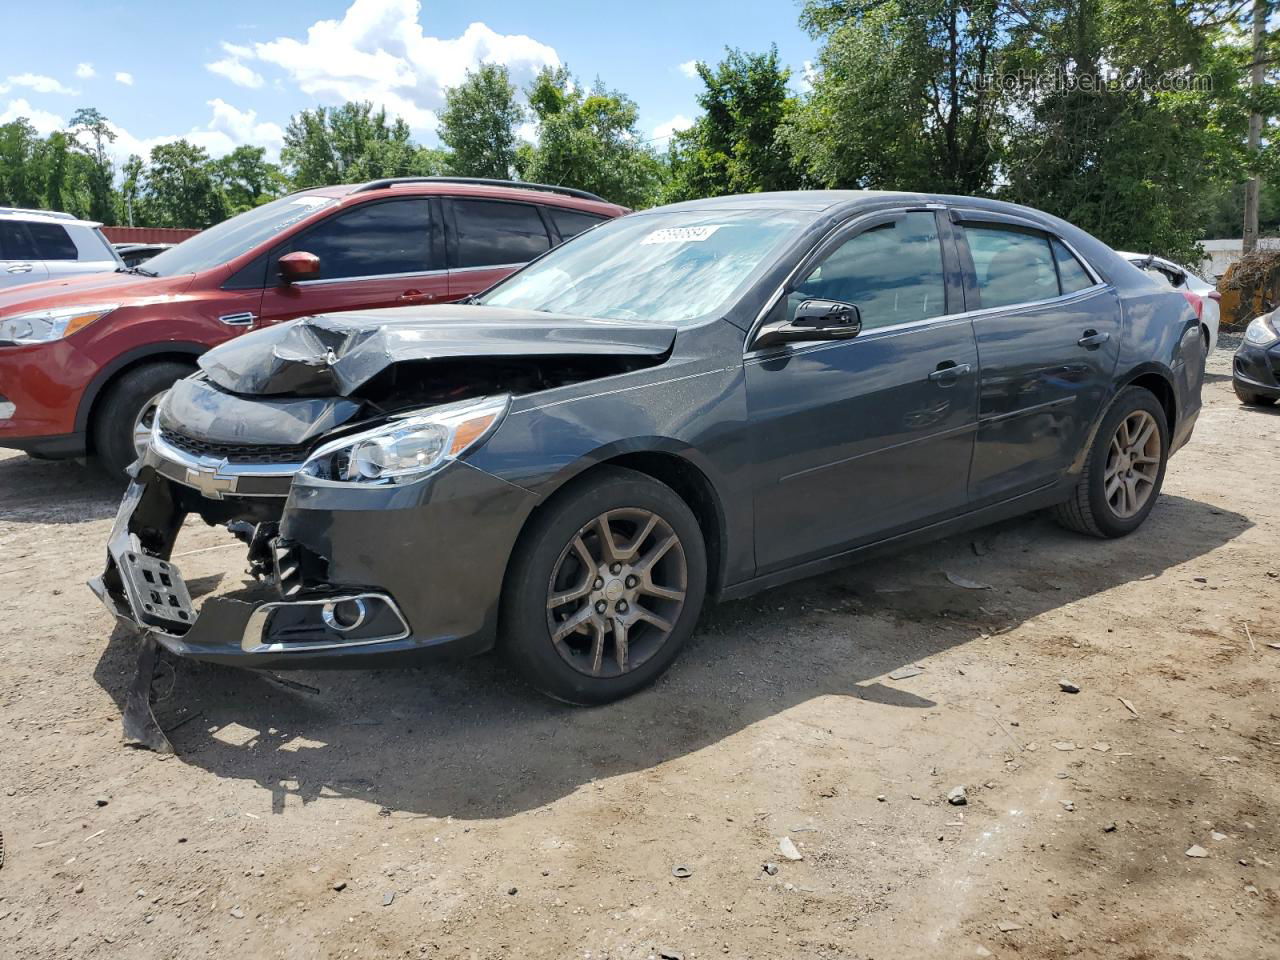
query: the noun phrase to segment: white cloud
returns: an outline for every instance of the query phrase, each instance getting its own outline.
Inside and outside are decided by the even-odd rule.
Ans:
[[[658,140],[670,138],[674,133],[687,129],[692,126],[694,121],[690,118],[682,114],[677,114],[669,120],[655,127],[652,132],[653,139]]]
[[[420,20],[421,4],[416,0],[354,0],[340,19],[320,20],[308,27],[305,38],[283,37],[241,48],[232,55],[241,63],[251,59],[280,68],[303,93],[334,105],[349,100],[368,100],[405,120],[417,131],[433,131],[446,88],[463,82],[466,72],[483,62],[507,65],[517,86],[525,84],[544,66],[559,66],[560,60],[554,48],[524,35],[502,35],[480,22],[472,22],[459,37],[446,39],[427,35]]]
[[[678,65],[678,70],[685,76],[695,80],[698,76],[697,67],[698,61],[694,59],[682,63]]]
[[[78,91],[68,88],[59,81],[51,77],[29,73],[8,76],[5,81],[0,83],[0,93],[5,93],[16,87],[24,87],[38,93],[53,93],[75,95]]]
[[[115,80],[123,85],[132,86],[134,83],[134,76],[130,73],[121,71],[115,74]]]
[[[242,110],[215,97],[206,104],[213,109],[210,121],[203,127],[195,127],[183,133],[175,133],[140,139],[123,128],[112,123],[111,127],[116,137],[110,148],[117,162],[122,162],[132,153],[147,159],[152,148],[158,145],[184,139],[207,150],[212,157],[223,156],[242,144],[266,148],[266,159],[277,162],[283,141],[283,130],[276,123],[259,121],[254,110]]]
[[[78,64],[75,70],[76,77],[82,79],[89,79],[95,76],[96,72],[92,64],[87,62]]]
[[[215,74],[223,76],[238,86],[255,89],[261,87],[264,81],[262,76],[244,63],[242,58],[254,56],[250,48],[224,42],[220,45],[229,56],[222,59],[206,64],[206,69]]]
[[[53,113],[32,107],[25,99],[16,99],[9,102],[4,112],[0,114],[0,124],[8,123],[21,117],[26,118],[32,125],[40,136],[46,136],[55,131],[64,129],[65,125],[63,118]]]
[[[518,140],[536,144],[539,140],[539,129],[537,123],[530,121],[525,121],[517,126],[516,131],[516,136]]]

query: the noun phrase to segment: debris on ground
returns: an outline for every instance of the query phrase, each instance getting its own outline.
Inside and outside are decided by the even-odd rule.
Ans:
[[[671,868],[671,873],[674,877],[683,879],[692,876],[693,872],[691,868],[685,865],[676,865]]]
[[[950,790],[946,796],[948,803],[955,806],[962,806],[967,804],[967,794],[964,785],[958,785]]]
[[[1061,679],[1057,682],[1061,691],[1072,694],[1076,694],[1080,692],[1080,687],[1074,682],[1065,679]]]
[[[1198,845],[1193,845],[1185,851],[1185,856],[1193,858],[1205,858],[1209,856],[1209,852],[1204,848]]]
[[[944,571],[947,580],[953,585],[964,589],[975,590],[987,590],[992,589],[991,585],[968,579],[950,572]]]
[[[906,679],[920,675],[924,671],[916,665],[909,665],[890,672],[888,676],[890,680],[901,680]]]
[[[763,872],[771,876],[777,875],[780,869],[777,864],[771,862],[767,862],[762,865]]]
[[[803,854],[799,851],[790,837],[784,836],[779,841],[778,848],[780,853],[787,859],[791,861],[799,861],[804,859]]]

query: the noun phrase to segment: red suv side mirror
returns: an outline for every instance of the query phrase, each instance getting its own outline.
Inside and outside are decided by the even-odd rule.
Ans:
[[[278,260],[279,275],[284,283],[291,283],[318,278],[320,271],[320,259],[314,254],[303,251],[296,251],[283,255]]]

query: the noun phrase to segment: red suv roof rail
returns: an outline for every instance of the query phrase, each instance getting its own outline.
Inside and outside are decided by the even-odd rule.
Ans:
[[[385,178],[371,181],[358,187],[352,192],[356,193],[382,189],[401,184],[424,183],[448,183],[495,186],[552,192],[587,200],[608,203],[602,197],[590,192],[565,186],[487,178],[438,176],[420,176],[416,177],[405,177]]]

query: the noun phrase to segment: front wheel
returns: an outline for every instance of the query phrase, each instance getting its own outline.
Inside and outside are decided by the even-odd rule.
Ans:
[[[530,524],[516,549],[503,591],[501,647],[508,660],[531,685],[555,699],[582,705],[602,704],[625,697],[649,684],[668,668],[694,628],[706,591],[706,552],[701,529],[687,504],[670,487],[636,471],[607,467],[562,492]]]
[[[1101,423],[1077,485],[1070,499],[1055,508],[1055,519],[1070,529],[1102,538],[1115,538],[1129,534],[1141,526],[1154,506],[1161,489],[1169,452],[1169,430],[1164,409],[1152,392],[1139,387],[1127,387],[1119,394]]]
[[[103,470],[112,477],[121,477],[129,465],[140,456],[149,436],[157,405],[160,399],[173,383],[193,372],[192,366],[175,361],[163,361],[134,367],[109,386],[94,412],[93,433],[94,451]]]

